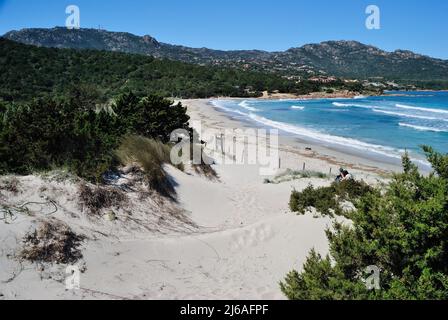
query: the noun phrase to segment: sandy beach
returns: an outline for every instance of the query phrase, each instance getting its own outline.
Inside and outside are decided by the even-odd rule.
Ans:
[[[116,211],[117,221],[108,221],[102,218],[87,218],[76,198],[76,182],[43,179],[39,176],[18,177],[19,193],[1,192],[2,203],[17,206],[28,201],[40,202],[50,199],[57,204],[58,211],[49,215],[48,208],[34,208],[34,215],[19,215],[8,224],[0,220],[0,234],[5,245],[0,256],[0,296],[5,299],[250,299],[284,299],[278,284],[292,268],[300,271],[309,251],[314,248],[324,256],[329,251],[325,231],[332,226],[333,219],[310,213],[301,217],[289,211],[288,202],[292,189],[301,190],[310,184],[321,186],[330,184],[332,179],[306,178],[274,184],[264,183],[265,177],[259,174],[259,165],[233,165],[220,164],[212,166],[220,179],[210,180],[187,169],[184,173],[170,166],[165,167],[175,186],[178,200],[174,202],[149,199],[141,200],[141,195],[130,193],[130,203]],[[67,224],[76,232],[87,237],[82,246],[83,259],[78,263],[82,268],[79,290],[65,290],[66,265],[38,265],[19,261],[13,257],[21,244],[20,239],[42,220],[54,219]],[[374,183],[385,178],[397,166],[381,164],[319,146],[312,146],[293,137],[281,135],[279,151],[282,172],[287,169],[300,170],[305,162],[307,169],[326,173],[335,172],[341,166],[346,166],[356,177]],[[193,121],[200,121],[202,127],[220,132],[227,128],[240,128],[250,124],[239,122],[216,110],[208,104],[209,100],[183,100]]]
[[[376,159],[370,158],[362,154],[347,150],[338,150],[333,147],[306,141],[294,135],[279,132],[279,155],[281,159],[281,169],[302,169],[305,162],[307,169],[327,173],[329,173],[331,167],[333,173],[341,167],[346,167],[351,169],[353,173],[357,174],[363,178],[368,180],[370,175],[375,179],[378,175],[383,176],[389,176],[391,172],[398,172],[402,170],[400,162],[391,162],[384,159]],[[258,128],[259,126],[255,123],[237,119],[231,115],[213,107],[212,102],[213,99],[191,99],[189,100],[180,100],[184,105],[188,106],[188,111],[192,122],[199,121],[203,129],[209,129],[213,130],[218,134],[223,132],[229,128]],[[247,100],[245,99],[222,98],[218,98],[222,100]],[[313,99],[308,96],[307,99]],[[346,96],[337,96],[341,98]]]

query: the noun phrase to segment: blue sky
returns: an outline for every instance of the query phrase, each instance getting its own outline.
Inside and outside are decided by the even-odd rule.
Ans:
[[[64,25],[66,17],[65,10],[66,6],[72,4],[79,6],[81,13],[81,27],[99,27],[114,31],[125,31],[140,35],[149,34],[163,42],[198,47],[207,47],[217,49],[260,49],[274,51],[329,40],[355,40],[391,51],[398,49],[406,49],[440,58],[448,59],[448,0],[311,0],[181,0],[130,0],[126,1],[110,0],[41,0],[37,1],[23,0],[0,0],[0,35],[10,30],[28,27],[51,27]],[[366,15],[365,10],[369,4],[377,5],[381,10],[381,30],[367,30],[365,26]]]

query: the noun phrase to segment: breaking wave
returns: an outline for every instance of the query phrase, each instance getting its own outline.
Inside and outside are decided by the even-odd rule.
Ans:
[[[448,129],[442,129],[430,127],[414,125],[403,123],[399,123],[399,126],[404,127],[410,128],[421,131],[439,132],[448,132]]]
[[[419,115],[410,114],[397,112],[383,110],[377,109],[373,109],[374,112],[376,112],[394,116],[417,119],[428,120],[432,120],[443,121],[448,122],[448,119],[443,119],[435,117]]]
[[[211,104],[216,108],[218,108],[227,112],[234,113],[244,116],[248,116],[248,114],[235,109],[229,108],[226,107],[221,104],[217,101],[211,101]]]
[[[437,109],[431,108],[427,108],[411,106],[400,104],[396,104],[397,109],[398,108],[412,110],[423,111],[427,112],[436,113],[448,114],[448,110]]]
[[[262,111],[260,110],[250,106],[248,101],[244,100],[246,101],[244,101],[239,104],[238,105],[243,108],[249,111],[255,112]]]
[[[333,106],[338,107],[353,107],[362,108],[371,109],[375,107],[375,106],[362,105],[358,104],[349,104],[345,103],[333,102]]]
[[[300,127],[293,125],[281,122],[270,120],[254,114],[249,114],[249,117],[253,120],[257,122],[280,130],[327,143],[340,145],[345,147],[349,147],[363,151],[372,151],[381,155],[398,159],[401,158],[400,153],[404,153],[404,150],[399,150],[389,147],[367,143],[354,139],[331,135]]]

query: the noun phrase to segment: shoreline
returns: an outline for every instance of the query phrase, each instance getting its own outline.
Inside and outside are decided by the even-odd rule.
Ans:
[[[354,98],[362,94],[346,90],[342,91],[338,91],[333,93],[319,92],[313,92],[308,94],[302,95],[297,95],[289,93],[276,93],[270,94],[266,91],[263,92],[263,96],[255,99],[266,100],[289,99],[301,99],[305,100],[320,99],[335,99],[342,98],[347,99]]]
[[[290,93],[275,93],[269,94],[266,90],[261,97],[240,97],[218,96],[210,97],[201,99],[203,100],[222,99],[234,100],[238,100],[242,99],[246,100],[250,99],[263,100],[280,100],[284,99],[299,100],[327,99],[356,99],[356,97],[372,97],[376,96],[380,97],[385,96],[412,96],[407,92],[426,92],[430,93],[439,92],[448,93],[448,90],[414,89],[416,90],[385,90],[382,94],[366,93],[359,93],[346,90],[333,93],[319,92],[313,92],[308,94],[298,95]],[[171,97],[172,100],[202,100],[200,99],[182,99],[174,97]],[[394,92],[403,92],[401,93],[392,93]]]
[[[321,169],[325,166],[328,170],[322,172],[329,173],[331,167],[333,175],[341,167],[348,168],[359,175],[364,176],[372,174],[381,177],[388,177],[393,173],[402,171],[401,160],[385,158],[381,160],[381,156],[375,157],[366,156],[359,152],[354,151],[327,145],[314,141],[310,141],[290,133],[283,132],[279,129],[279,148],[282,165],[281,169],[301,169],[304,162],[307,168],[314,169],[312,168]],[[247,128],[254,127],[263,128],[267,127],[255,122],[239,118],[218,109],[210,103],[216,99],[211,98],[207,99],[188,99],[180,100],[183,105],[187,107],[187,111],[193,121],[200,121],[203,128],[223,131],[226,129]],[[219,98],[227,100],[249,100],[242,98]],[[295,161],[289,158],[297,158]],[[286,161],[282,161],[284,157]]]

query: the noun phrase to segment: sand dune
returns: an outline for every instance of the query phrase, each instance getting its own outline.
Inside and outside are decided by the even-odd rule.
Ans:
[[[331,218],[310,215],[298,216],[289,211],[288,204],[290,194],[293,189],[301,190],[311,183],[316,186],[329,184],[332,180],[320,179],[303,179],[275,184],[264,184],[257,165],[214,165],[219,181],[209,180],[188,170],[184,173],[170,166],[164,168],[176,184],[177,202],[158,202],[150,198],[143,200],[131,193],[131,204],[117,211],[117,221],[107,221],[103,217],[89,218],[79,207],[75,182],[49,182],[37,176],[19,177],[21,191],[17,194],[1,191],[3,204],[18,205],[27,201],[40,201],[51,199],[58,204],[58,212],[48,217],[41,207],[34,216],[17,215],[17,219],[9,224],[0,221],[0,235],[2,239],[2,251],[0,255],[0,294],[7,299],[223,299],[284,299],[278,284],[292,268],[300,270],[311,248],[325,255],[329,249],[324,231],[333,224]],[[62,221],[87,238],[82,247],[82,258],[81,290],[65,290],[65,265],[39,265],[17,261],[13,256],[21,246],[20,238],[41,220],[56,219]],[[335,158],[293,149],[293,146],[281,145],[282,170],[288,168],[297,169],[305,160],[310,169],[326,171],[332,166],[335,170],[341,162]],[[221,130],[226,127],[243,125],[214,112],[204,101],[184,101],[193,119],[201,119],[204,126]],[[350,163],[350,159],[342,159],[353,167],[353,173],[366,180],[375,181],[382,171],[372,166],[363,167],[357,162]]]

